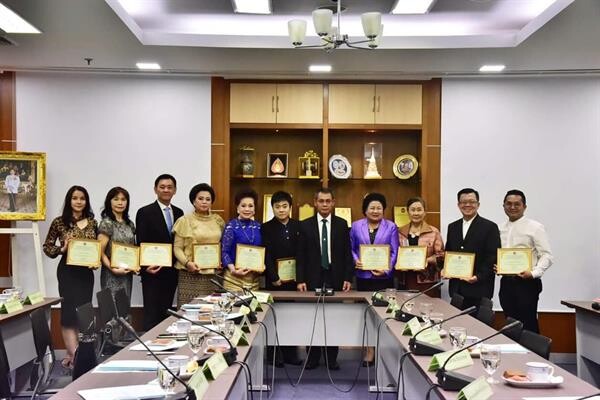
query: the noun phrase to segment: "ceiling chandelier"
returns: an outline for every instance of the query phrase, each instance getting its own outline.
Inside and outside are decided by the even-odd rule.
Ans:
[[[318,35],[321,39],[321,43],[314,45],[303,45],[306,34],[307,21],[297,19],[288,21],[288,31],[292,44],[296,48],[322,48],[328,51],[334,50],[343,45],[352,48],[370,50],[377,48],[383,29],[381,22],[381,13],[377,12],[370,12],[361,14],[361,20],[364,33],[366,40],[350,41],[348,35],[341,32],[341,10],[342,12],[341,0],[337,0],[337,26],[332,26],[333,10],[325,8],[317,9],[312,12],[312,17],[315,30]],[[366,44],[367,47],[356,45]]]

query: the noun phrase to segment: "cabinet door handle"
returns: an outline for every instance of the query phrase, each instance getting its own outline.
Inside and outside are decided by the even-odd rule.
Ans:
[[[272,96],[272,111],[274,114],[275,110],[275,106],[274,104],[275,100],[275,96]]]
[[[279,96],[276,96],[276,111],[278,114],[279,110]]]
[[[377,112],[380,112],[380,107],[381,101],[380,96],[377,96]]]
[[[375,112],[376,110],[376,96],[373,96],[373,107],[372,112]]]

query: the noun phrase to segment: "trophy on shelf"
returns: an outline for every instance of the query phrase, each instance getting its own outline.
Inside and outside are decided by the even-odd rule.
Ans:
[[[288,153],[267,153],[267,178],[286,178],[288,174]]]
[[[379,172],[378,168],[382,163],[382,143],[367,143],[364,147],[364,179],[383,179]]]
[[[301,179],[319,179],[319,169],[320,159],[316,152],[310,150],[306,152],[305,151],[304,156],[299,157],[298,162],[298,167],[299,171],[298,176]]]
[[[240,148],[241,159],[240,163],[241,171],[241,177],[246,178],[254,178],[254,157],[255,149],[248,146],[244,146]]]

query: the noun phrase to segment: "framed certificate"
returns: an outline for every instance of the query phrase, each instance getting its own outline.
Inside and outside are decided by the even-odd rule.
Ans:
[[[248,269],[257,272],[264,272],[265,248],[260,246],[245,245],[241,244],[236,244],[236,258],[235,267],[238,269]]]
[[[91,239],[73,239],[68,242],[67,253],[67,264],[74,266],[82,266],[90,268],[98,268],[101,264],[101,246],[99,241]]]
[[[193,262],[201,269],[215,269],[220,268],[221,248],[220,243],[214,244],[198,244],[193,246]]]
[[[475,253],[449,252],[445,252],[444,267],[442,271],[442,275],[447,278],[469,278],[473,276],[475,257]]]
[[[153,266],[172,267],[172,243],[140,243],[140,265],[145,266]]]
[[[286,258],[282,259],[276,259],[278,276],[282,282],[292,282],[296,281],[296,259],[292,258]]]
[[[399,247],[398,250],[397,260],[395,268],[397,270],[424,270],[427,265],[427,246],[408,246],[406,247]]]
[[[363,265],[361,269],[366,270],[386,270],[390,268],[390,246],[386,245],[378,244],[370,245],[360,244],[360,259]]]
[[[497,273],[503,275],[512,275],[527,271],[531,271],[532,267],[532,248],[499,248],[497,251]]]
[[[111,256],[110,260],[111,262],[110,266],[114,268],[121,268],[126,269],[137,272],[140,270],[140,251],[139,247],[132,245],[120,244],[122,243],[111,242]]]

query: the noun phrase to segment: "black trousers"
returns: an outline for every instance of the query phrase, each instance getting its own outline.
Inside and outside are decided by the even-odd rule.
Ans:
[[[9,201],[9,205],[10,211],[16,211],[16,195],[13,193],[8,193]]]
[[[172,307],[174,296],[178,281],[178,273],[176,269],[172,267],[163,267],[157,274],[149,274],[145,271],[142,271],[142,284],[144,311],[144,330],[148,331],[167,317],[166,310]]]
[[[540,292],[542,291],[542,283],[540,279],[524,279],[514,276],[504,276],[501,280],[501,284],[499,294],[500,303],[505,315],[513,318],[522,322],[525,329],[539,334],[539,327],[537,317],[537,310]]]

